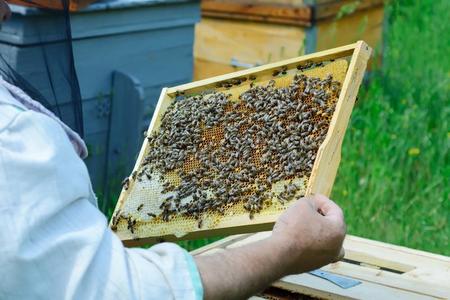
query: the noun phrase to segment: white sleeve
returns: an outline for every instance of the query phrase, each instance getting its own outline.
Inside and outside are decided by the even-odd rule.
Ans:
[[[76,154],[65,133],[57,123],[42,114],[30,111],[22,111],[10,105],[0,104],[0,299],[201,299],[203,293],[200,277],[192,256],[175,244],[161,244],[148,249],[127,249],[107,226],[107,220],[93,204],[94,197],[86,167]]]

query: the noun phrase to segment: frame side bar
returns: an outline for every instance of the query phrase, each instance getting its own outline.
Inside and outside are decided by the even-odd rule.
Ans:
[[[359,41],[352,57],[342,88],[330,125],[326,138],[320,147],[317,154],[306,193],[308,194],[319,193],[329,196],[331,191],[340,161],[341,150],[341,146],[358,91],[364,75],[368,60],[372,50],[365,42]]]

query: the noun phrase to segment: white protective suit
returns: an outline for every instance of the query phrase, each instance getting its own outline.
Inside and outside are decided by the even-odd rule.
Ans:
[[[97,200],[93,192],[87,170],[61,125],[53,119],[41,113],[26,108],[12,89],[0,81],[0,299],[200,299],[203,295],[201,280],[195,263],[191,255],[175,244],[163,243],[148,249],[127,249],[108,227],[106,218],[97,208]]]

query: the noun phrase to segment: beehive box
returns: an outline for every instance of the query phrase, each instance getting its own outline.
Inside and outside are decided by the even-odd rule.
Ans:
[[[362,299],[408,300],[417,299],[450,299],[450,257],[435,254],[353,236],[347,235],[344,242],[345,258],[339,262],[330,264],[320,269],[335,275],[360,281],[358,285],[345,289],[330,282],[307,273],[287,276],[273,283],[272,287],[257,296],[249,298],[253,300],[260,299]],[[193,251],[192,255],[206,255],[215,253],[267,238],[271,233],[267,231],[255,234],[244,234],[228,237]]]
[[[192,81],[194,26],[200,18],[200,4],[196,0],[103,0],[92,4],[81,10],[71,14],[74,60],[80,86],[83,110],[85,139],[90,152],[86,162],[95,191],[100,192],[118,171],[113,167],[120,162],[126,171],[116,181],[120,181],[132,168],[142,140],[132,140],[133,147],[113,147],[118,144],[116,137],[134,135],[141,139],[141,134],[147,127],[153,114],[162,87],[179,84]],[[58,60],[48,60],[67,50],[60,26],[63,20],[45,10],[15,5],[11,5],[12,19],[2,24],[0,31],[0,51],[12,68],[25,78],[52,103],[60,103],[62,112],[69,109],[63,77],[53,78],[52,85],[61,87],[56,95],[52,94],[46,67],[57,70],[61,67]],[[141,107],[137,116],[131,108],[135,106],[134,98],[128,96],[135,91],[125,90],[126,96],[119,97],[116,89],[117,85],[114,75],[117,70],[133,78],[142,92]],[[113,107],[123,107],[122,113],[129,118],[121,117],[117,120],[112,117]],[[129,126],[111,129],[111,125],[121,123]],[[130,125],[140,118],[140,125],[137,129]],[[73,128],[70,120],[66,123]]]
[[[236,71],[242,69],[274,62],[353,43],[359,40],[364,40],[372,47],[381,47],[384,10],[382,0],[371,0],[355,1],[341,0],[337,1],[323,0],[304,1],[300,0],[285,0],[281,1],[265,0],[202,0],[202,21],[196,25],[194,51],[195,62],[194,69],[194,79],[197,80]]]
[[[129,245],[166,240],[186,239],[211,235],[258,231],[270,229],[281,212],[292,203],[292,199],[306,194],[317,193],[329,195],[339,165],[341,144],[351,112],[371,51],[367,44],[361,41],[354,44],[255,68],[171,88],[163,89],[158,104],[132,175],[124,181],[124,186],[110,224],[122,240]],[[250,106],[245,93],[259,93],[266,88],[276,92],[292,88],[297,96],[295,106],[293,96],[285,96],[286,102],[276,102],[293,108],[276,123],[276,135],[299,136],[308,131],[307,137],[298,142],[305,151],[299,154],[301,160],[308,162],[293,170],[289,167],[280,172],[281,161],[276,164],[277,153],[297,153],[294,146],[281,143],[273,149],[273,159],[263,161],[263,154],[274,144],[256,142],[245,159],[247,151],[237,152],[222,150],[212,155],[218,144],[227,146],[227,127],[220,122],[210,125],[204,123],[196,129],[182,124],[187,114],[196,114],[190,110],[179,120],[172,118],[179,108],[198,101],[205,101],[226,93],[228,101],[224,107],[234,113],[243,110],[243,116],[239,122],[251,122],[238,135],[250,134],[257,138],[258,132],[251,132],[258,121],[252,115],[258,108]],[[228,170],[223,167],[206,172],[205,179],[201,176],[198,185],[203,187],[206,181],[223,180],[224,184],[216,183],[217,188],[212,194],[205,188],[204,202],[213,207],[200,213],[173,214],[169,217],[164,215],[166,208],[164,203],[177,196],[166,186],[179,187],[184,174],[226,162]],[[317,104],[312,96],[307,96],[307,87],[293,84],[299,80],[310,80],[314,82],[325,82],[330,78],[328,89],[332,90],[335,85],[340,87],[326,97],[326,103]],[[198,135],[199,146],[192,154],[169,159],[168,153],[179,154],[181,147],[174,152],[167,143],[171,135],[175,135],[174,143],[186,138],[193,139]],[[224,183],[231,177],[235,178],[233,184],[242,183],[239,197],[229,203],[213,205],[223,194],[231,197],[233,188]],[[244,179],[242,171],[254,162],[259,171]],[[258,209],[250,205],[263,189],[266,197]],[[192,193],[185,192],[176,206],[192,203]],[[287,201],[277,201],[284,197],[287,187],[292,185],[296,187]],[[197,152],[210,151],[206,162],[196,156]],[[310,129],[296,117],[310,119],[314,124]],[[306,104],[311,110],[297,115],[298,110]],[[241,154],[230,168],[229,160],[237,153]],[[175,131],[181,128],[192,133],[184,136]],[[312,140],[320,135],[312,132],[322,132],[321,141]],[[163,158],[156,161],[154,152]],[[271,99],[258,100],[261,105]],[[221,107],[219,101],[210,108]],[[215,110],[213,117],[220,114],[220,110]],[[215,155],[225,154],[214,161]],[[192,147],[186,143],[183,149]],[[200,104],[194,108],[201,111]],[[305,142],[310,135],[311,142]]]

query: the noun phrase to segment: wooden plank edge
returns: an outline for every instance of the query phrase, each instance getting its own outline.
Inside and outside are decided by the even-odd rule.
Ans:
[[[204,0],[201,4],[201,8],[202,12],[208,12],[232,14],[261,16],[281,18],[291,18],[301,20],[308,22],[311,20],[312,14],[312,10],[310,6],[300,6],[294,8],[288,5],[255,3],[229,2],[210,0]]]
[[[354,242],[359,244],[363,244],[379,248],[383,248],[406,254],[422,256],[428,259],[438,260],[445,264],[449,264],[450,268],[450,257],[434,253],[428,252],[422,250],[412,249],[404,246],[396,245],[384,242],[368,239],[352,235],[347,235],[347,240],[350,242]]]
[[[313,61],[317,62],[322,61],[350,56],[359,43],[355,43],[343,46],[310,54],[305,55],[298,57],[276,62],[272,63],[249,69],[242,70],[226,74],[220,75],[205,79],[190,83],[188,83],[166,89],[168,95],[173,95],[178,91],[184,91],[188,92],[196,88],[211,86],[218,82],[227,80],[238,77],[245,76],[262,72],[288,65],[292,65],[303,62],[309,61]]]
[[[146,244],[153,244],[165,242],[172,242],[184,240],[191,240],[200,238],[204,238],[216,236],[227,235],[246,234],[272,230],[274,225],[275,221],[271,220],[273,221],[263,223],[253,224],[237,225],[239,226],[229,227],[214,228],[198,231],[190,232],[185,235],[178,237],[172,234],[169,235],[140,238],[129,239],[128,237],[123,237],[119,236],[125,246],[130,247],[140,246]]]
[[[353,278],[362,280],[386,286],[428,296],[446,299],[450,299],[450,290],[447,288],[441,285],[423,281],[419,279],[408,277],[402,277],[401,275],[387,271],[379,270],[363,266],[359,266],[344,262],[337,262],[323,267],[323,270],[339,275],[346,276],[350,276]]]
[[[313,297],[316,297],[320,299],[333,299],[337,300],[352,299],[357,299],[350,297],[346,296],[333,292],[321,290],[320,289],[305,285],[302,285],[296,282],[294,283],[288,280],[283,280],[283,278],[273,283],[272,286],[289,291],[296,293],[302,294]]]
[[[306,194],[320,193],[329,196],[333,185],[340,161],[341,149],[342,143],[350,117],[358,91],[364,75],[368,60],[371,54],[372,50],[364,41],[358,41],[356,44],[341,90],[337,104],[325,139],[318,150],[316,158],[308,184]]]
[[[294,292],[307,293],[322,299],[374,299],[395,300],[400,299],[404,300],[408,299],[423,300],[427,299],[430,300],[439,298],[440,297],[426,295],[412,291],[400,289],[360,279],[361,284],[348,289],[343,289],[335,285],[324,280],[320,280],[309,278],[314,276],[304,273],[303,274],[299,274],[287,276],[273,283],[272,286]],[[351,273],[344,276],[347,277],[352,278]]]
[[[199,255],[204,254],[213,249],[223,249],[230,244],[231,244],[246,238],[250,236],[252,234],[240,234],[236,235],[232,235],[204,246],[200,248],[194,250],[189,253],[192,255]]]
[[[295,18],[286,18],[276,17],[261,15],[247,15],[235,13],[229,13],[209,11],[202,12],[202,17],[217,18],[229,20],[229,19],[233,19],[241,21],[266,22],[265,23],[288,25],[293,25],[306,27],[310,27],[312,24],[311,22],[303,19]]]

